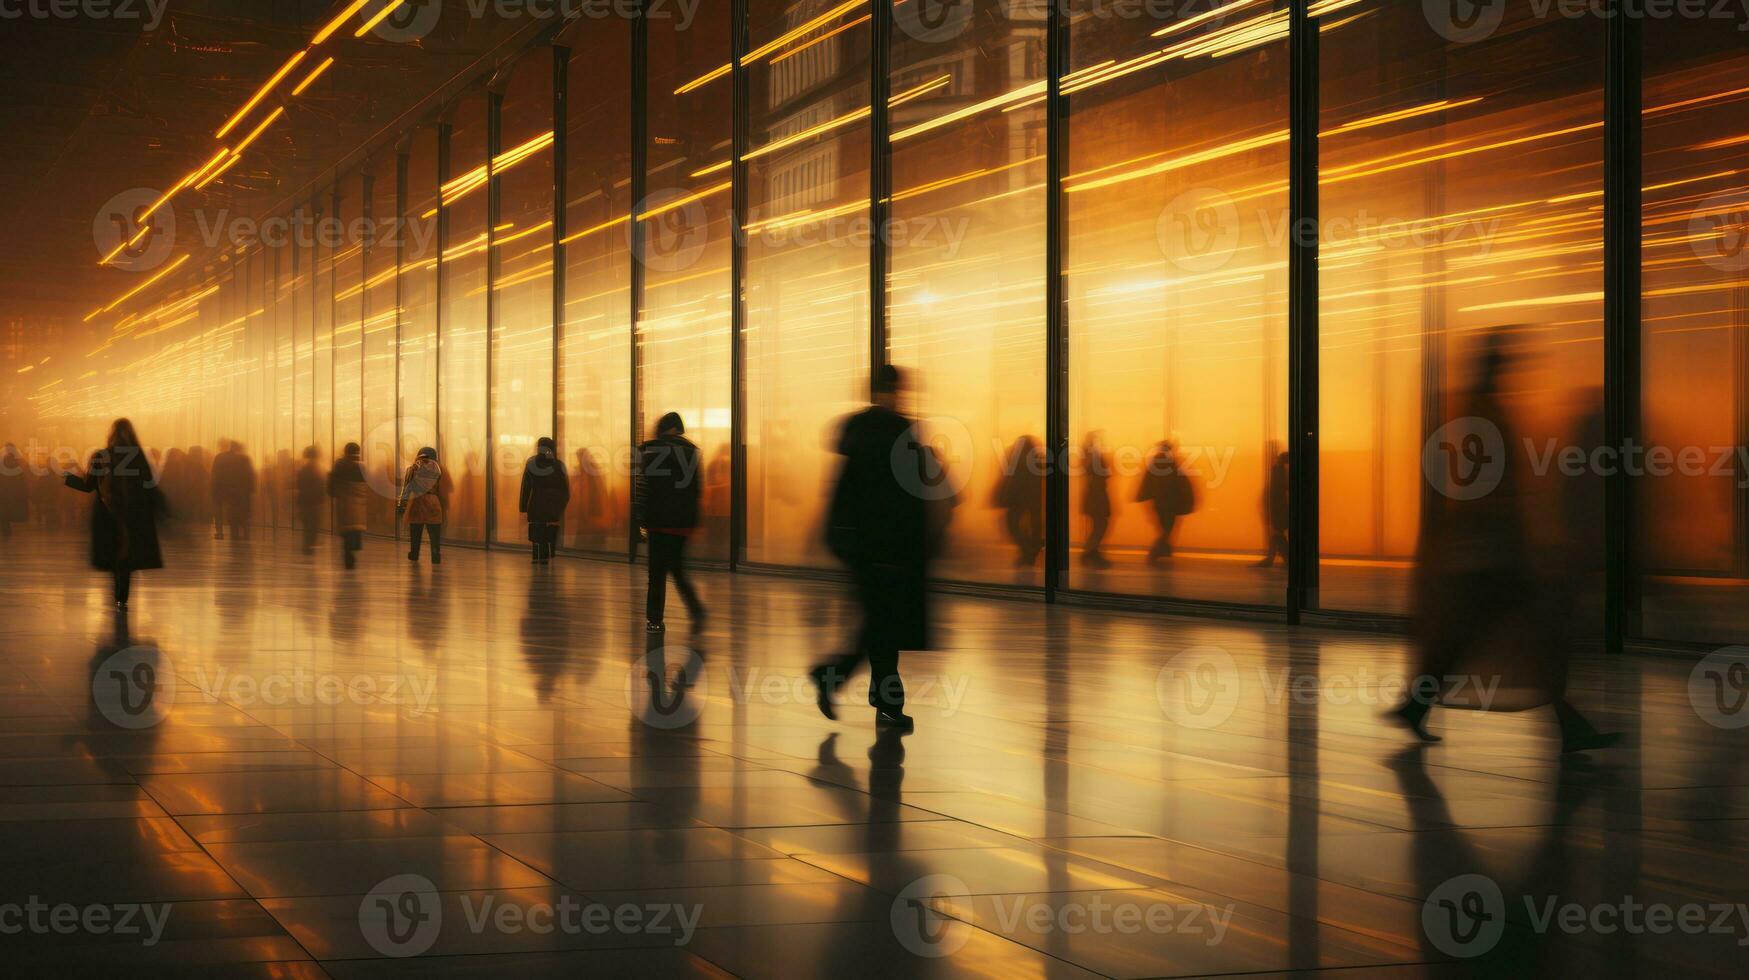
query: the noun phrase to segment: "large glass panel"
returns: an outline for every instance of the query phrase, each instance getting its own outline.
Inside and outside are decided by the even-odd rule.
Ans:
[[[312,304],[311,253],[307,243],[297,235],[290,235],[283,251],[286,260],[293,264],[293,273],[288,280],[281,300],[291,309],[295,363],[293,376],[295,420],[291,443],[286,447],[255,446],[256,451],[274,453],[279,448],[290,448],[294,456],[300,455],[301,448],[313,440],[314,418],[314,324]]]
[[[1287,282],[1287,120],[1289,80],[1284,10],[1243,2],[1227,17],[1210,18],[1206,4],[1181,5],[1159,17],[1113,17],[1101,0],[1078,0],[1071,21],[1071,73],[1062,84],[1071,108],[1064,187],[1070,386],[1072,588],[1271,605],[1285,600],[1286,554],[1278,554],[1285,530],[1286,328]]]
[[[1424,458],[1462,467],[1451,479],[1429,467],[1444,491],[1477,477],[1476,460],[1451,456],[1471,443],[1441,427],[1474,413],[1479,356],[1486,344],[1500,351],[1504,365],[1488,423],[1500,429],[1512,479],[1501,490],[1540,546],[1536,557],[1592,566],[1600,555],[1601,531],[1588,527],[1582,540],[1569,540],[1562,509],[1577,506],[1590,488],[1535,465],[1549,439],[1563,444],[1592,429],[1601,401],[1603,82],[1606,22],[1599,18],[1537,17],[1533,4],[1492,5],[1479,21],[1430,18],[1422,3],[1326,1],[1321,53],[1321,309],[1320,602],[1325,608],[1406,613],[1423,508],[1448,504],[1424,473]]]
[[[314,412],[312,437],[309,444],[316,447],[318,465],[325,471],[332,461],[335,449],[333,404],[334,386],[333,363],[333,316],[334,310],[332,262],[336,239],[327,221],[330,216],[331,197],[324,195],[312,203],[311,210],[316,219],[310,241],[314,350],[313,391]],[[332,523],[331,507],[320,507],[318,513],[318,528],[328,530]],[[301,453],[304,446],[293,447]]]
[[[731,322],[730,157],[731,151],[730,6],[720,3],[700,6],[691,25],[671,16],[649,20],[647,195],[638,212],[644,231],[645,286],[637,338],[640,350],[639,408],[644,438],[652,437],[655,421],[666,412],[679,412],[702,457],[703,530],[693,545],[695,556],[725,560],[728,554],[730,486]]]
[[[345,233],[337,238],[333,259],[334,319],[333,335],[334,437],[336,458],[347,443],[362,440],[362,336],[364,276],[363,241],[356,231],[362,227],[363,208],[363,180],[355,175],[343,180],[335,200],[335,215]]]
[[[553,49],[541,46],[523,57],[515,67],[502,102],[500,125],[501,149],[493,168],[499,191],[499,213],[494,231],[496,326],[493,341],[493,383],[492,400],[497,541],[526,544],[526,519],[519,512],[519,484],[523,461],[533,453],[537,439],[553,434],[553,153]]]
[[[445,536],[455,540],[475,542],[485,541],[487,369],[487,102],[483,92],[466,96],[453,112],[449,149],[449,180],[444,184],[442,198],[447,224],[447,241],[442,254],[441,375],[440,462],[452,477],[454,488]]]
[[[1642,442],[1662,455],[1646,459],[1645,475],[1635,481],[1644,635],[1699,643],[1740,641],[1749,628],[1749,476],[1740,447],[1749,445],[1749,170],[1745,170],[1745,133],[1749,133],[1749,57],[1744,57],[1749,14],[1720,9],[1737,23],[1706,18],[1652,18],[1644,24],[1644,162]]]
[[[629,79],[630,21],[612,18],[579,30],[567,72],[568,91],[565,265],[565,310],[560,342],[558,441],[571,472],[571,504],[562,530],[569,548],[624,553],[629,539],[630,269],[627,224],[630,211],[631,102],[622,96]]]
[[[437,372],[437,131],[433,128],[420,129],[409,145],[404,223],[400,231],[404,252],[400,276],[402,293],[401,342],[399,346],[401,447],[396,473],[404,473],[421,447],[436,446]]]
[[[398,237],[394,220],[398,212],[397,188],[398,164],[394,153],[385,153],[371,163],[367,185],[369,193],[367,221],[364,226],[366,285],[364,295],[363,350],[363,463],[372,491],[367,508],[367,529],[383,535],[395,535],[394,499],[398,483],[396,468],[396,344],[399,312],[397,299]]]
[[[278,527],[292,527],[295,512],[275,489],[284,467],[277,459],[279,451],[295,442],[295,372],[294,327],[289,308],[289,292],[281,279],[288,278],[292,255],[287,248],[265,245],[256,252],[261,268],[260,295],[263,306],[265,327],[275,339],[276,361],[275,370],[276,420],[270,438],[250,450],[258,455],[254,462],[261,476],[253,506],[263,517],[257,523]],[[240,434],[225,432],[224,439],[241,439]]]
[[[891,363],[910,373],[916,411],[961,486],[940,571],[944,577],[1025,585],[1041,583],[1043,476],[1024,451],[1011,479],[1005,479],[1005,464],[1027,445],[1042,446],[1045,416],[1045,234],[1044,0],[980,0],[939,8],[940,18],[919,2],[895,6],[891,59],[892,208],[889,235],[889,346]]]
[[[750,40],[751,142],[747,159],[748,180],[746,374],[747,491],[747,560],[794,565],[831,564],[820,533],[825,495],[835,475],[834,429],[842,417],[866,403],[868,394],[870,85],[868,60],[871,38],[867,5],[820,0],[754,0],[749,4]]]

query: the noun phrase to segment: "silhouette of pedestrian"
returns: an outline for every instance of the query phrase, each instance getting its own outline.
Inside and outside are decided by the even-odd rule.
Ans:
[[[696,446],[684,437],[684,424],[678,413],[668,412],[658,421],[656,437],[640,445],[634,497],[635,520],[649,542],[649,571],[646,607],[647,631],[658,632],[665,630],[666,583],[671,576],[687,607],[694,634],[701,630],[707,614],[683,568],[686,543],[700,525],[700,456]]]
[[[442,531],[452,487],[449,475],[438,462],[436,449],[423,446],[404,476],[396,513],[404,517],[409,530],[410,546],[407,560],[417,563],[420,553],[422,536],[430,537],[431,565],[440,564]]]
[[[1272,567],[1278,555],[1286,560],[1288,539],[1290,490],[1289,453],[1277,451],[1267,478],[1263,504],[1263,515],[1265,522],[1267,542],[1266,556],[1256,563],[1260,567]]]
[[[96,494],[91,511],[91,558],[94,568],[112,573],[115,604],[118,610],[127,610],[133,571],[163,568],[156,525],[157,518],[167,510],[131,421],[121,417],[113,423],[104,448],[92,455],[84,475],[66,474],[64,485],[81,492]]]
[[[312,444],[303,452],[304,462],[296,476],[296,492],[300,523],[303,531],[302,550],[305,555],[314,554],[322,507],[326,497],[323,478],[319,465],[319,449]]]
[[[537,453],[526,461],[521,483],[519,511],[527,516],[533,563],[544,564],[552,559],[559,537],[559,528],[570,499],[570,480],[563,461],[557,457],[555,440],[543,436],[537,443]]]
[[[366,526],[369,489],[361,462],[361,449],[358,444],[349,442],[344,446],[344,454],[328,474],[327,494],[335,501],[335,527],[342,535],[344,568],[350,569],[356,566],[356,554],[362,547],[362,536]]]
[[[1006,530],[1017,551],[1016,566],[1023,567],[1034,565],[1044,546],[1043,517],[1045,470],[1042,449],[1038,440],[1031,435],[1023,435],[1015,440],[1006,454],[993,498],[993,505],[1005,511],[1004,520]]]
[[[1148,460],[1135,500],[1151,504],[1156,520],[1157,536],[1148,554],[1149,563],[1154,564],[1173,555],[1173,536],[1177,520],[1194,509],[1194,492],[1187,477],[1181,471],[1175,448],[1169,440],[1162,440]]]
[[[906,481],[917,474],[940,472],[931,451],[918,440],[912,424],[898,409],[902,378],[897,368],[885,364],[875,373],[873,405],[845,421],[836,448],[844,459],[827,518],[827,547],[850,568],[862,620],[848,652],[814,667],[809,673],[816,689],[818,708],[829,718],[837,717],[831,697],[865,659],[871,671],[869,702],[876,710],[876,723],[908,731],[915,723],[904,711],[905,693],[898,671],[899,651],[929,647],[929,614],[926,587],[927,568],[937,536],[932,527],[929,505],[916,485]]]
[[[25,461],[15,445],[8,442],[0,452],[0,537],[11,537],[13,523],[26,524],[29,519],[29,489]]]
[[[1081,513],[1088,519],[1088,530],[1083,547],[1082,562],[1092,568],[1108,568],[1111,563],[1102,552],[1103,544],[1113,513],[1113,508],[1109,485],[1112,471],[1112,458],[1103,446],[1100,432],[1094,430],[1085,436],[1082,450],[1084,467]]]

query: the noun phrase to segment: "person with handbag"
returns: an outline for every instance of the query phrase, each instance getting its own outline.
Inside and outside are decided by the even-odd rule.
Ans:
[[[417,563],[420,555],[422,537],[429,537],[432,565],[441,564],[441,538],[452,486],[448,472],[439,464],[436,449],[424,446],[418,452],[416,458],[406,471],[397,503],[397,517],[406,519],[410,538],[409,561]]]
[[[570,500],[570,481],[565,465],[557,456],[555,440],[543,436],[537,443],[537,452],[526,461],[522,477],[519,498],[519,511],[526,515],[529,527],[528,535],[532,548],[532,562],[545,565],[552,559],[558,541],[560,524]]]

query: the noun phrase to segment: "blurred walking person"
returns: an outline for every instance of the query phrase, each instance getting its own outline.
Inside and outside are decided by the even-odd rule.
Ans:
[[[635,520],[647,539],[649,572],[646,605],[647,632],[665,631],[666,586],[671,576],[688,610],[693,633],[701,632],[706,613],[684,569],[685,546],[700,524],[700,456],[696,446],[684,437],[684,424],[679,413],[670,412],[662,416],[657,425],[657,436],[639,446],[634,501]]]
[[[356,554],[362,547],[362,536],[365,529],[369,489],[361,462],[361,447],[356,443],[349,442],[345,445],[343,458],[337,462],[328,475],[327,493],[335,502],[335,527],[342,537],[344,567],[350,569],[356,566]]]
[[[526,461],[519,494],[519,510],[527,517],[532,553],[532,561],[537,564],[549,563],[554,555],[562,521],[570,499],[570,480],[563,461],[558,458],[554,439],[542,436],[537,443],[537,452]]]
[[[1109,484],[1112,471],[1112,457],[1103,445],[1101,432],[1093,431],[1086,434],[1082,450],[1084,467],[1081,512],[1088,522],[1088,530],[1082,550],[1082,562],[1092,568],[1108,568],[1111,563],[1103,554],[1103,542],[1108,531],[1113,510]]]
[[[314,554],[322,507],[327,499],[323,477],[320,471],[318,446],[310,445],[303,453],[304,462],[298,471],[295,485],[300,524],[303,532],[302,550],[305,555]]]
[[[26,462],[14,444],[8,442],[0,452],[0,538],[10,538],[13,523],[28,524],[30,490]]]
[[[1043,549],[1044,541],[1043,514],[1045,473],[1044,456],[1039,442],[1034,436],[1024,435],[1016,439],[1005,456],[1004,463],[992,500],[993,506],[1003,510],[1005,528],[1017,551],[1015,565],[1020,568],[1034,565]]]
[[[1173,555],[1173,537],[1177,520],[1194,509],[1194,492],[1187,477],[1182,473],[1175,448],[1169,440],[1162,440],[1148,460],[1145,473],[1139,486],[1136,501],[1150,504],[1156,519],[1157,536],[1148,553],[1148,563],[1154,564]]]
[[[1460,398],[1452,418],[1465,429],[1429,446],[1424,468],[1436,491],[1424,511],[1415,571],[1412,633],[1419,659],[1414,685],[1391,717],[1427,743],[1442,740],[1425,726],[1433,706],[1514,712],[1549,704],[1555,711],[1565,754],[1613,745],[1620,736],[1598,732],[1565,698],[1572,608],[1562,580],[1578,574],[1578,568],[1538,569],[1526,525],[1526,478],[1515,449],[1521,444],[1502,396],[1509,365],[1503,333],[1486,336],[1471,389]],[[1582,499],[1563,499],[1563,511],[1576,515],[1587,511]]]
[[[244,453],[241,443],[227,439],[220,441],[221,451],[212,463],[210,483],[214,511],[215,539],[223,540],[228,525],[233,540],[247,540],[252,501],[256,486],[256,474],[252,463]]]
[[[939,461],[915,436],[912,422],[898,411],[902,377],[894,366],[884,365],[876,372],[872,405],[848,419],[841,430],[836,450],[844,459],[827,517],[827,547],[850,568],[862,619],[848,651],[811,669],[819,710],[829,718],[837,717],[831,697],[865,659],[871,671],[869,702],[876,710],[876,724],[909,731],[915,723],[904,711],[905,692],[898,670],[899,651],[929,648],[927,567],[939,529],[932,528],[926,477],[939,474]]]
[[[1260,567],[1273,567],[1278,556],[1285,562],[1288,558],[1288,531],[1290,519],[1290,490],[1289,453],[1277,451],[1267,478],[1263,504],[1263,515],[1266,526],[1267,548],[1265,557],[1255,564]]]
[[[165,503],[131,423],[124,417],[113,422],[105,447],[92,455],[84,475],[69,473],[63,478],[67,487],[96,496],[91,509],[91,558],[94,568],[112,573],[114,601],[118,610],[127,610],[133,571],[163,568],[157,530],[157,518],[166,512]]]
[[[419,560],[422,536],[429,537],[432,565],[441,564],[442,529],[445,522],[452,485],[449,475],[438,462],[436,449],[430,447],[422,447],[404,477],[397,506],[398,515],[404,516],[409,530],[410,544],[408,560],[415,563]]]

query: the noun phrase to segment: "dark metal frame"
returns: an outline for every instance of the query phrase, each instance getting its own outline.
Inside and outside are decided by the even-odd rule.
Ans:
[[[1304,611],[1318,608],[1319,536],[1318,470],[1320,413],[1319,336],[1319,189],[1319,39],[1317,19],[1309,15],[1310,0],[1290,0],[1290,89],[1289,422],[1290,486],[1287,621],[1298,624]]]
[[[648,135],[648,19],[645,15],[644,4],[640,1],[631,36],[631,184],[628,217],[630,329],[629,420],[629,440],[634,480],[638,449],[642,442],[641,384],[642,352],[642,310],[645,282],[644,259],[646,236],[640,214],[647,193]],[[628,521],[627,561],[636,561],[641,535],[634,518]]]
[[[747,239],[744,232],[749,214],[746,156],[750,149],[751,131],[750,74],[742,62],[749,48],[749,19],[748,0],[730,0],[731,120],[731,209],[729,225],[731,260],[731,301],[730,510],[728,568],[736,571],[745,554],[747,497],[746,395],[745,384],[747,311]]]
[[[1641,210],[1641,114],[1642,58],[1640,17],[1631,13],[1625,0],[1611,0],[1605,90],[1604,262],[1605,268],[1604,331],[1604,424],[1606,443],[1619,448],[1639,439],[1640,423],[1642,219]],[[1620,653],[1628,639],[1640,637],[1640,601],[1634,549],[1635,520],[1632,478],[1619,466],[1605,480],[1605,642],[1608,652]]]
[[[553,188],[551,293],[552,297],[552,377],[550,434],[557,441],[561,430],[562,402],[564,388],[564,366],[563,345],[567,312],[567,247],[564,242],[568,226],[566,212],[568,193],[568,77],[571,52],[567,46],[552,45],[553,71],[553,139],[552,148]]]
[[[892,187],[891,160],[890,73],[892,0],[870,0],[871,27],[870,88],[871,149],[870,170],[869,339],[869,364],[871,397],[875,372],[889,360],[887,327],[889,248],[888,222],[890,217]]]
[[[1070,25],[1062,2],[1047,3],[1045,72],[1047,89],[1045,105],[1046,143],[1046,366],[1046,461],[1044,595],[1046,602],[1056,601],[1059,590],[1067,588],[1070,556],[1070,467],[1071,455],[1069,405],[1069,324],[1065,275],[1067,238],[1063,180],[1067,146],[1068,98],[1061,90],[1061,79],[1070,71]]]
[[[497,545],[497,500],[499,471],[492,410],[496,377],[496,346],[500,325],[500,300],[497,289],[502,259],[497,247],[496,229],[501,217],[500,182],[495,162],[502,149],[502,118],[504,95],[503,90],[489,90],[486,94],[487,101],[486,166],[487,170],[486,258],[486,281],[487,315],[485,348],[486,396],[484,462],[486,469],[485,492],[485,512],[482,516],[482,540],[488,551]]]

